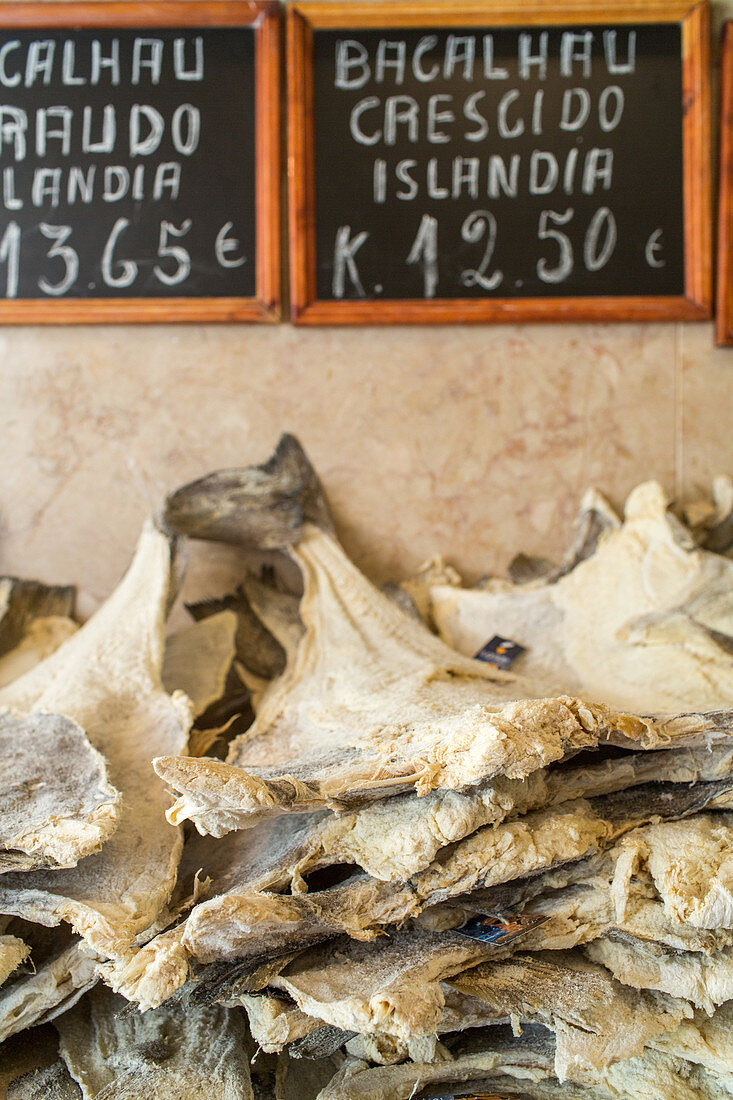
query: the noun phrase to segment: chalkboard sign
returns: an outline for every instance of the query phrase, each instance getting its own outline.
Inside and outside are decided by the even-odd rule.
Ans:
[[[689,2],[586,5],[547,3],[291,3],[288,24],[291,278],[293,316],[299,323],[702,318],[710,315],[710,203],[706,4]]]
[[[227,320],[277,320],[279,313],[278,7],[277,3],[173,2],[156,3],[10,3],[0,7],[0,322]]]

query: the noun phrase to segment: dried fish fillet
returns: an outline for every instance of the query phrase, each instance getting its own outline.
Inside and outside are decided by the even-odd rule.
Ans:
[[[357,873],[339,885],[305,894],[289,895],[262,892],[267,872],[255,859],[242,867],[232,864],[222,875],[217,895],[196,905],[183,923],[106,968],[104,977],[115,989],[144,1007],[160,1004],[185,982],[192,956],[203,962],[255,958],[305,947],[344,931],[356,939],[371,940],[382,927],[396,924],[450,898],[545,871],[563,862],[581,859],[613,845],[625,833],[652,819],[696,813],[721,791],[730,790],[730,779],[695,786],[654,784],[591,800],[578,800],[479,831],[440,852],[432,864],[405,883],[385,883]],[[602,934],[611,922],[593,915],[597,936]],[[609,894],[601,892],[600,903],[607,906]],[[730,815],[720,814],[720,819],[729,825]]]
[[[40,967],[33,973],[0,989],[0,1042],[24,1029],[54,1018],[78,1001],[81,996],[97,982],[97,957],[82,949],[78,941]]]
[[[160,1009],[143,1015],[122,1011],[125,1003],[102,987],[98,988],[56,1022],[60,1035],[60,1053],[72,1076],[80,1086],[85,1100],[169,1100],[198,1100],[203,1094],[215,1100],[252,1100],[244,1020],[243,1013],[218,1007],[189,1008],[185,1013]]]
[[[363,1061],[350,1058],[319,1094],[318,1100],[407,1100],[421,1090],[437,1084],[451,1085],[483,1078],[491,1079],[507,1074],[527,1084],[553,1076],[554,1043],[543,1029],[527,1029],[520,1043],[504,1028],[493,1028],[481,1034],[479,1042],[464,1045],[468,1049],[455,1052],[453,1060],[419,1064],[412,1063],[383,1067],[371,1067]]]
[[[694,824],[666,822],[649,829],[644,838],[644,859],[669,915],[698,928],[733,928],[733,831],[726,822],[707,817],[699,817]]]
[[[297,515],[278,536],[300,568],[305,586],[299,614],[307,629],[283,674],[262,694],[253,726],[233,742],[226,762],[162,756],[155,764],[158,774],[181,796],[171,812],[172,822],[192,818],[201,830],[220,834],[250,814],[253,822],[264,815],[385,796],[413,788],[422,794],[439,787],[457,789],[499,774],[519,779],[575,749],[594,746],[611,736],[649,749],[672,739],[728,731],[728,717],[685,714],[675,721],[614,712],[566,695],[556,696],[561,675],[554,678],[551,699],[542,680],[522,680],[458,655],[407,616],[358,572],[329,532],[308,521],[298,526]],[[281,469],[288,467],[302,474],[303,513],[307,519],[314,495],[321,501],[317,480],[295,440],[285,440],[268,465],[214,476],[175,492],[163,513],[166,525],[197,537],[238,541],[243,545],[273,546],[272,514],[278,510]],[[272,498],[267,506],[268,478]]]
[[[272,995],[243,994],[238,1001],[246,1010],[253,1039],[265,1053],[275,1053],[280,1051],[288,1044],[302,1038],[323,1027],[323,1021],[308,1015],[302,1011],[289,999]]]
[[[730,663],[730,644],[733,633],[733,562],[697,547],[667,509],[667,500],[659,484],[651,482],[636,487],[627,500],[623,525],[608,528],[593,554],[555,581],[517,586],[494,580],[478,591],[436,585],[431,591],[431,612],[443,640],[464,654],[474,654],[494,634],[513,639],[528,650],[516,663],[516,669],[530,678],[612,707],[655,712],[728,708],[733,700],[733,670]]]
[[[72,1079],[63,1063],[59,1061],[51,1066],[33,1071],[14,1081],[8,1086],[7,1100],[81,1100],[82,1095],[77,1084]]]
[[[235,655],[235,635],[237,628],[237,618],[233,611],[225,610],[178,631],[167,638],[165,648],[161,677],[164,688],[171,695],[177,690],[183,691],[192,702],[194,717],[198,717],[223,695],[229,670]]]
[[[31,949],[19,938],[12,935],[0,935],[0,986],[8,977],[29,955]]]
[[[181,847],[180,833],[164,821],[168,798],[150,768],[150,757],[167,745],[169,751],[183,751],[190,723],[190,707],[184,696],[167,696],[160,683],[165,615],[170,593],[173,561],[169,539],[148,523],[143,531],[133,563],[115,592],[86,625],[40,665],[0,692],[0,705],[30,716],[45,711],[61,714],[79,724],[107,762],[110,780],[122,794],[119,826],[101,850],[72,869],[3,875],[0,879],[0,912],[18,915],[45,925],[68,921],[93,948],[108,957],[121,953],[155,922],[173,890]]]
[[[0,715],[0,873],[28,867],[74,867],[79,860],[98,850],[114,831],[119,820],[119,794],[109,782],[104,758],[90,744],[83,729],[71,720],[58,714],[42,713],[25,716],[6,712]]]
[[[445,1002],[440,982],[490,957],[493,949],[484,943],[454,934],[441,935],[418,930],[392,933],[373,944],[344,940],[315,947],[301,955],[272,980],[271,987],[288,993],[303,1012],[343,1030],[365,1033],[383,1032],[405,1040],[434,1032],[442,1018]]]
[[[657,942],[648,944],[640,940],[610,935],[602,937],[588,944],[585,950],[589,958],[604,965],[618,980],[634,988],[656,990],[685,999],[709,1013],[713,1012],[716,1006],[733,999],[733,951],[726,949],[707,955],[701,952],[666,950]]]
[[[543,952],[536,954],[518,954],[507,960],[485,963],[451,979],[450,984],[463,993],[484,1000],[499,1019],[507,1016],[545,1024],[556,1033],[555,1073],[560,1081],[578,1079],[578,1070],[596,1069],[640,1054],[646,1045],[694,1015],[686,1001],[661,994],[632,989],[613,978],[604,967],[590,963],[578,952]]]

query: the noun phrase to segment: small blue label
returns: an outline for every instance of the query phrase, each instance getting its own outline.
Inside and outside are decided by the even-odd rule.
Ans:
[[[508,916],[504,918],[486,915],[477,915],[455,931],[462,936],[497,946],[501,946],[512,942],[545,922],[548,918],[544,917],[520,916]]]
[[[499,668],[505,670],[509,668],[520,655],[526,652],[525,648],[517,643],[495,634],[474,656],[474,658],[494,665]]]

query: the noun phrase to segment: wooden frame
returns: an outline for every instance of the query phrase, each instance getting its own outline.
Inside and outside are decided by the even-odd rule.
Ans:
[[[716,341],[719,346],[733,346],[733,20],[724,24],[721,63],[721,119],[718,236],[716,323]]]
[[[280,211],[280,7],[276,0],[165,0],[135,3],[124,0],[88,0],[78,3],[18,2],[0,4],[0,29],[94,29],[150,27],[253,27],[255,38],[255,159],[258,171],[255,186],[256,235],[256,294],[255,298],[213,297],[190,298],[8,299],[0,301],[0,322],[13,324],[279,321],[281,316]]]
[[[528,5],[477,0],[388,0],[336,2],[297,0],[289,4],[287,34],[288,78],[288,152],[291,316],[297,324],[443,323],[461,322],[702,320],[711,317],[712,299],[709,50],[709,16],[707,0],[612,0],[592,8],[587,0],[534,0]],[[683,107],[683,171],[685,294],[680,296],[648,297],[575,297],[403,300],[317,300],[316,270],[312,38],[314,29],[415,27],[530,26],[576,23],[589,25],[635,23],[681,23],[682,35]]]

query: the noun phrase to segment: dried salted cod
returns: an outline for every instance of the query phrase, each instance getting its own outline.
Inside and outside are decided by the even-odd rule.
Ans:
[[[373,939],[379,928],[400,922],[450,898],[545,871],[559,863],[582,858],[612,846],[620,836],[648,820],[696,812],[730,788],[729,779],[695,786],[654,784],[591,800],[578,800],[479,831],[440,852],[434,863],[404,883],[386,883],[358,873],[340,884],[310,893],[287,895],[264,892],[262,885],[270,871],[242,874],[242,867],[234,865],[222,874],[221,883],[229,882],[224,891],[196,905],[183,923],[105,968],[105,979],[117,990],[145,1007],[161,1003],[186,981],[191,957],[203,961],[251,959],[297,949],[343,932],[362,940]],[[607,925],[601,925],[596,934],[601,935]]]
[[[76,1003],[81,996],[97,982],[97,957],[84,948],[76,941],[39,967],[33,974],[26,975],[14,982],[8,982],[0,991],[0,1042],[24,1029],[52,1019]]]
[[[173,890],[181,847],[180,833],[164,821],[168,799],[150,766],[151,756],[167,745],[169,751],[183,751],[190,721],[189,702],[182,696],[168,697],[160,683],[165,613],[171,587],[171,542],[150,523],[144,529],[131,567],[115,592],[86,625],[47,660],[0,693],[0,705],[28,715],[44,712],[60,713],[79,724],[107,761],[110,779],[123,794],[119,826],[101,850],[72,869],[3,875],[0,881],[0,910],[46,925],[66,921],[102,955],[118,955],[154,923]]]
[[[484,943],[451,933],[444,935],[416,930],[393,933],[372,944],[346,940],[322,945],[305,952],[273,979],[271,987],[288,993],[302,1011],[342,1030],[364,1033],[383,1032],[404,1039],[434,1032],[442,1019],[445,1001],[440,982],[490,957],[493,949]]]
[[[223,695],[229,670],[235,655],[235,636],[237,629],[237,618],[233,611],[224,610],[178,631],[170,636],[166,641],[162,670],[162,682],[166,691],[171,695],[177,690],[183,691],[191,701],[194,717],[198,717]]]
[[[253,1039],[265,1053],[278,1053],[288,1044],[323,1028],[323,1020],[305,1014],[288,998],[270,995],[244,994],[237,1000],[246,1010]]]
[[[23,716],[6,712],[0,715],[0,873],[37,867],[74,867],[80,859],[98,850],[116,828],[120,812],[118,791],[109,782],[104,758],[89,742],[83,729],[70,719],[58,714],[42,713]]]
[[[544,682],[522,680],[456,654],[375,589],[349,561],[328,529],[280,513],[282,470],[290,473],[288,507],[299,492],[301,518],[315,519],[325,506],[314,474],[295,440],[285,438],[268,465],[214,475],[177,491],[168,499],[163,521],[181,533],[251,545],[288,547],[303,576],[304,592],[300,612],[306,631],[284,673],[262,694],[253,726],[233,742],[226,762],[163,756],[155,764],[159,775],[182,795],[171,812],[172,822],[192,818],[202,831],[223,832],[235,813],[240,827],[247,812],[253,822],[263,815],[391,795],[412,787],[422,794],[439,787],[457,789],[501,773],[518,779],[578,748],[594,746],[611,736],[649,748],[674,738],[727,730],[729,719],[721,714],[656,720],[607,710],[568,696],[547,699]]]
[[[585,950],[589,958],[604,965],[618,980],[634,988],[656,990],[678,997],[684,998],[707,1012],[712,1013],[716,1007],[733,998],[733,951],[726,949],[709,955],[699,952],[684,952],[668,949],[656,942],[649,943],[631,938],[619,938],[618,934],[600,938],[588,944]]]
[[[189,1007],[185,1013],[160,1009],[143,1015],[124,1011],[124,1001],[102,987],[97,987],[71,1011],[64,1014],[56,1023],[60,1036],[60,1053],[72,1076],[79,1083],[85,1100],[196,1100],[205,1095],[213,1100],[252,1100],[243,1012],[216,1007]]]
[[[11,1085],[35,1071],[49,1069],[58,1063],[58,1036],[53,1027],[49,1025],[21,1035],[0,1044],[0,1096],[4,1096]],[[22,1093],[16,1093],[15,1100],[21,1100]],[[48,1100],[57,1100],[52,1093]]]
[[[694,823],[661,823],[645,833],[643,859],[665,904],[666,911],[678,920],[702,928],[733,928],[733,831],[727,823],[711,817],[700,816]]]
[[[0,935],[0,986],[8,977],[30,954],[30,947],[21,939],[12,935]]]
[[[517,954],[507,960],[485,963],[451,979],[450,984],[463,993],[485,1001],[498,1018],[509,1017],[541,1023],[551,1028],[556,1034],[555,1072],[560,1080],[577,1079],[578,1068],[598,1068],[640,1054],[648,1043],[693,1016],[692,1009],[686,1001],[658,993],[634,990],[614,979],[604,967],[589,962],[578,952],[544,952],[536,954]]]
[[[236,657],[241,664],[262,680],[269,680],[280,674],[285,666],[285,651],[276,634],[267,626],[249,593],[253,591],[259,595],[261,588],[268,592],[266,587],[253,581],[239,587],[236,592],[221,598],[206,600],[186,606],[196,621],[202,621],[225,610],[233,612],[236,616]],[[295,605],[294,610],[296,621],[298,601],[294,596],[290,598]],[[280,603],[279,594],[273,590],[273,597],[276,605]],[[271,601],[265,598],[265,606],[269,605]]]
[[[431,611],[443,640],[464,654],[474,654],[494,634],[510,638],[528,649],[516,662],[516,670],[556,691],[562,689],[612,707],[649,712],[728,708],[733,700],[733,672],[729,653],[733,628],[733,562],[699,548],[667,509],[667,501],[658,483],[640,484],[627,499],[624,523],[616,529],[608,528],[592,555],[556,580],[520,586],[493,580],[484,589],[468,590],[436,585],[431,591]]]
[[[51,1066],[35,1070],[12,1082],[8,1087],[7,1100],[81,1100],[82,1094],[78,1086],[70,1076],[63,1062],[58,1061]]]
[[[651,1044],[654,1048],[701,1065],[712,1073],[731,1075],[731,1081],[733,1085],[733,1004],[727,1003],[718,1008],[711,1018],[698,1012],[693,1020],[684,1020],[675,1031],[667,1035],[658,1036]]]
[[[319,1094],[318,1100],[407,1100],[422,1090],[440,1083],[447,1085],[509,1074],[527,1084],[551,1077],[555,1044],[543,1029],[528,1027],[521,1041],[517,1041],[507,1028],[496,1027],[468,1041],[463,1040],[453,1054],[453,1060],[419,1064],[413,1063],[375,1068],[360,1060],[350,1059]]]
[[[593,797],[653,781],[690,782],[715,780],[733,773],[733,748],[720,746],[709,749],[659,751],[652,755],[641,752],[588,765],[536,771],[525,780],[498,778],[462,791],[437,791],[421,797],[411,794],[383,800],[340,815],[298,816],[298,822],[308,823],[308,828],[281,826],[273,831],[273,851],[283,836],[292,835],[282,878],[260,888],[269,890],[320,867],[335,863],[356,863],[375,878],[398,882],[425,868],[443,846],[458,841],[483,826],[576,797]],[[248,814],[217,813],[217,835],[246,821]],[[270,824],[266,822],[254,827],[266,838]],[[237,842],[246,854],[248,841]],[[295,837],[301,837],[300,849],[295,847]]]

